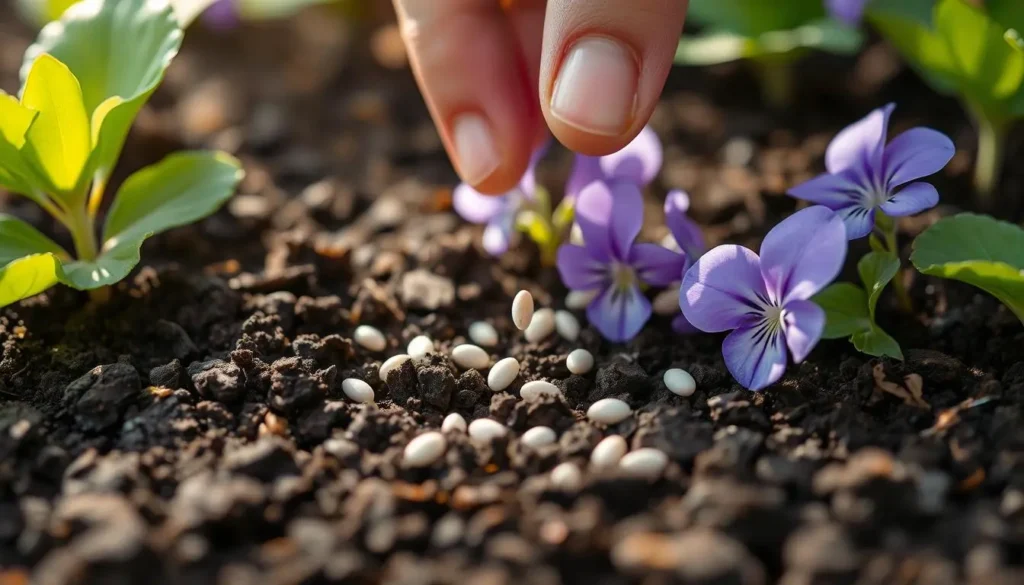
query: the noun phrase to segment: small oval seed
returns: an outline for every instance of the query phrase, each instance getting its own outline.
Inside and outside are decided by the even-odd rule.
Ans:
[[[529,401],[536,400],[543,396],[560,396],[563,392],[555,385],[546,381],[531,381],[523,385],[519,393],[523,399]]]
[[[593,467],[600,468],[607,468],[613,466],[618,463],[628,450],[628,446],[624,438],[618,435],[612,435],[603,439],[596,445],[591,454],[590,462]]]
[[[499,392],[504,390],[513,383],[520,371],[520,366],[519,361],[512,357],[508,357],[499,361],[491,368],[487,378],[487,383],[490,389],[495,392]]]
[[[663,376],[663,381],[668,389],[672,392],[680,396],[687,397],[693,395],[696,389],[696,382],[690,373],[685,370],[677,368],[673,368],[666,371]]]
[[[628,404],[619,399],[611,398],[606,398],[597,401],[588,409],[587,414],[588,418],[593,422],[610,425],[620,423],[633,413]]]
[[[386,339],[383,333],[377,328],[367,325],[360,325],[354,330],[353,337],[357,344],[371,351],[383,351],[387,345]]]
[[[655,296],[652,302],[653,313],[664,316],[671,316],[681,312],[680,305],[680,286],[673,286],[662,291]]]
[[[629,475],[635,477],[639,477],[653,480],[660,476],[668,463],[668,456],[663,452],[654,448],[641,448],[625,455],[619,462],[618,466],[620,470]]]
[[[532,320],[525,331],[525,337],[528,342],[533,343],[537,343],[545,339],[555,331],[555,318],[554,311],[549,308],[543,308],[536,311],[533,316]]]
[[[398,354],[386,360],[380,367],[379,374],[381,381],[387,382],[387,376],[391,371],[400,367],[412,357],[407,354]]]
[[[430,466],[443,455],[447,447],[447,440],[441,432],[431,431],[420,435],[411,440],[404,449],[403,458],[403,466],[417,468]]]
[[[568,369],[572,374],[583,375],[591,371],[594,365],[594,357],[587,349],[575,349],[566,357],[566,365]]]
[[[490,358],[486,351],[476,345],[466,344],[462,344],[452,349],[451,356],[454,362],[461,367],[465,369],[473,369],[482,370],[486,369],[490,362]]]
[[[410,341],[407,347],[407,354],[414,358],[421,358],[434,351],[434,345],[432,340],[426,335],[419,335]]]
[[[490,419],[478,419],[470,423],[468,429],[469,436],[474,439],[484,441],[488,441],[505,436],[507,433],[507,428],[497,421]]]
[[[599,294],[600,290],[573,290],[568,293],[564,302],[566,307],[571,310],[581,310],[586,308],[595,297]]]
[[[572,462],[563,462],[551,470],[550,475],[550,479],[553,486],[557,489],[568,492],[578,491],[582,486],[582,473],[578,465]]]
[[[554,318],[556,330],[560,336],[569,341],[574,342],[578,339],[580,331],[580,324],[574,315],[568,311],[564,310],[555,311]]]
[[[348,398],[356,402],[365,403],[374,403],[374,392],[370,385],[361,379],[355,378],[349,378],[342,381],[342,390]]]
[[[537,448],[555,443],[558,438],[554,430],[545,426],[538,426],[527,430],[520,438],[521,443],[530,448]]]
[[[463,416],[458,413],[451,413],[446,416],[442,423],[441,428],[442,432],[467,432],[467,424]]]
[[[520,330],[526,330],[530,324],[534,314],[534,301],[530,292],[521,289],[513,299],[512,308],[512,317],[514,325]]]
[[[471,340],[478,345],[484,347],[492,347],[498,344],[499,338],[497,330],[489,323],[482,321],[478,321],[471,324],[468,329],[468,334]]]

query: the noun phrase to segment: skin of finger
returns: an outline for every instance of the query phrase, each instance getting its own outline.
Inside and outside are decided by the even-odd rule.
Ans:
[[[506,11],[513,30],[514,35],[518,38],[519,44],[527,69],[527,73],[531,90],[539,86],[539,77],[546,4],[546,0],[506,0],[510,5]],[[538,124],[536,136],[534,142],[535,148],[540,146],[549,139],[550,135],[545,124]]]
[[[406,44],[414,74],[449,155],[455,160],[452,136],[452,123],[463,112],[481,112],[488,121],[501,161],[499,167],[481,183],[473,186],[482,192],[498,194],[516,187],[525,170],[542,120],[529,74],[518,40],[501,5],[493,0],[394,0],[403,39]]]
[[[675,54],[685,17],[688,0],[548,0],[541,62],[539,92],[541,108],[548,126],[557,139],[569,148],[581,153],[594,156],[605,155],[619,150],[637,135],[650,118],[662,91]],[[633,51],[639,71],[636,108],[627,131],[618,136],[604,136],[587,133],[565,123],[551,115],[549,106],[558,71],[568,52],[577,40],[590,35],[616,39]]]

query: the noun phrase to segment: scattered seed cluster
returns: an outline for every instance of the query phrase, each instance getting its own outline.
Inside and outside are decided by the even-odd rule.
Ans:
[[[402,464],[409,468],[429,467],[442,458],[448,447],[447,435],[466,432],[471,439],[486,442],[507,436],[509,428],[494,419],[482,418],[468,423],[462,415],[452,412],[442,422],[440,431],[427,431],[415,437],[405,446]],[[478,321],[470,325],[467,333],[471,343],[460,344],[451,349],[450,357],[458,367],[469,370],[487,371],[486,384],[493,392],[502,392],[513,384],[521,372],[520,362],[514,357],[502,358],[492,365],[490,355],[484,348],[496,347],[500,340],[500,333],[490,322]],[[599,442],[591,452],[590,466],[595,469],[617,469],[624,475],[653,480],[661,476],[669,461],[665,452],[651,448],[641,448],[630,452],[625,437],[612,434]],[[511,310],[512,321],[530,343],[539,343],[554,333],[571,342],[578,340],[581,328],[577,317],[567,310],[535,309],[533,296],[523,289],[514,297]],[[586,412],[587,419],[598,425],[617,425],[635,414],[627,403],[617,398],[604,398],[591,405]],[[420,334],[409,342],[405,353],[395,355],[383,361],[378,373],[380,380],[386,383],[389,374],[409,360],[422,358],[435,351],[435,345],[429,337]],[[582,470],[575,463],[567,462],[555,467],[550,473],[551,482],[559,489],[570,491],[579,489],[583,482]],[[682,397],[692,396],[696,389],[694,378],[685,370],[674,368],[664,372],[663,381],[668,390]],[[558,442],[557,432],[548,426],[535,426],[524,432],[518,439],[523,448],[537,449]],[[522,400],[535,401],[547,397],[560,397],[562,393],[558,386],[546,380],[531,380],[522,385],[519,391]],[[382,332],[372,326],[360,325],[353,334],[354,341],[366,350],[379,353],[386,349],[387,341]],[[581,348],[568,353],[565,366],[573,375],[586,375],[594,369],[595,359],[591,352]],[[374,390],[364,380],[350,378],[343,381],[342,388],[349,400],[362,403],[374,403]],[[568,308],[581,308],[593,297],[586,293],[572,292],[566,300]]]

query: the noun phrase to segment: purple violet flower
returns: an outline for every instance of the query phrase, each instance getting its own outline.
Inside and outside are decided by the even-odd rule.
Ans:
[[[708,250],[699,226],[687,214],[690,204],[689,194],[681,190],[674,190],[667,193],[664,209],[666,223],[676,243],[682,252],[683,274]],[[690,334],[700,331],[690,323],[681,312],[672,321],[673,330],[681,334]]]
[[[868,0],[825,0],[826,9],[830,16],[834,19],[850,26],[858,26],[862,19]]]
[[[217,0],[202,13],[202,20],[210,27],[214,29],[223,31],[235,28],[240,24],[240,17],[237,5],[238,0]]]
[[[457,186],[453,192],[453,209],[468,222],[486,225],[483,236],[483,245],[486,251],[493,256],[499,256],[507,251],[515,234],[517,215],[524,203],[534,200],[536,191],[535,167],[547,149],[542,147],[534,153],[527,169],[516,188],[501,195],[487,195],[479,192],[465,182]]]
[[[721,245],[709,251],[696,261],[684,276],[679,303],[689,322],[704,332],[732,331],[725,339],[722,347],[725,364],[736,380],[749,390],[759,390],[777,382],[787,367],[787,353],[792,353],[795,364],[805,359],[821,337],[825,322],[825,312],[809,299],[832,281],[842,268],[847,248],[845,229],[840,217],[824,206],[814,206],[797,212],[774,227],[763,240],[760,257],[749,249],[736,245]]]
[[[847,237],[852,240],[871,234],[877,209],[893,217],[913,215],[936,205],[939,197],[934,185],[916,180],[938,172],[945,166],[955,153],[955,146],[946,135],[926,127],[915,127],[899,135],[886,145],[888,122],[895,105],[890,104],[873,111],[864,118],[841,131],[829,144],[825,157],[826,173],[789,189],[791,196],[828,207],[840,215],[846,225]]]
[[[644,188],[656,177],[661,167],[663,159],[662,146],[656,133],[649,126],[645,126],[634,140],[615,153],[600,157],[594,157],[576,154],[574,165],[566,184],[566,197],[576,197],[587,186],[593,182],[600,181],[611,184],[621,182],[627,182]]]
[[[635,243],[643,222],[643,201],[639,186],[626,180],[610,184],[596,180],[582,189],[577,198],[576,219],[583,235],[584,245],[564,244],[558,249],[557,266],[562,279],[569,290],[600,291],[587,307],[588,320],[608,339],[614,342],[627,341],[637,334],[650,317],[652,310],[651,304],[641,290],[641,285],[665,286],[679,280],[684,260],[681,254],[653,243]]]

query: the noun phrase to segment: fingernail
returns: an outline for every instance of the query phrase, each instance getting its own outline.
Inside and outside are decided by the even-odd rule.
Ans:
[[[455,120],[453,126],[453,142],[457,159],[457,163],[462,179],[467,183],[474,185],[479,184],[496,170],[500,163],[500,158],[488,123],[481,115],[473,113],[466,113],[458,116]]]
[[[627,129],[635,107],[638,79],[637,67],[630,51],[617,41],[604,37],[587,37],[576,42],[567,54],[556,80],[550,106],[551,113],[564,122],[586,132],[604,135],[619,135]]]

